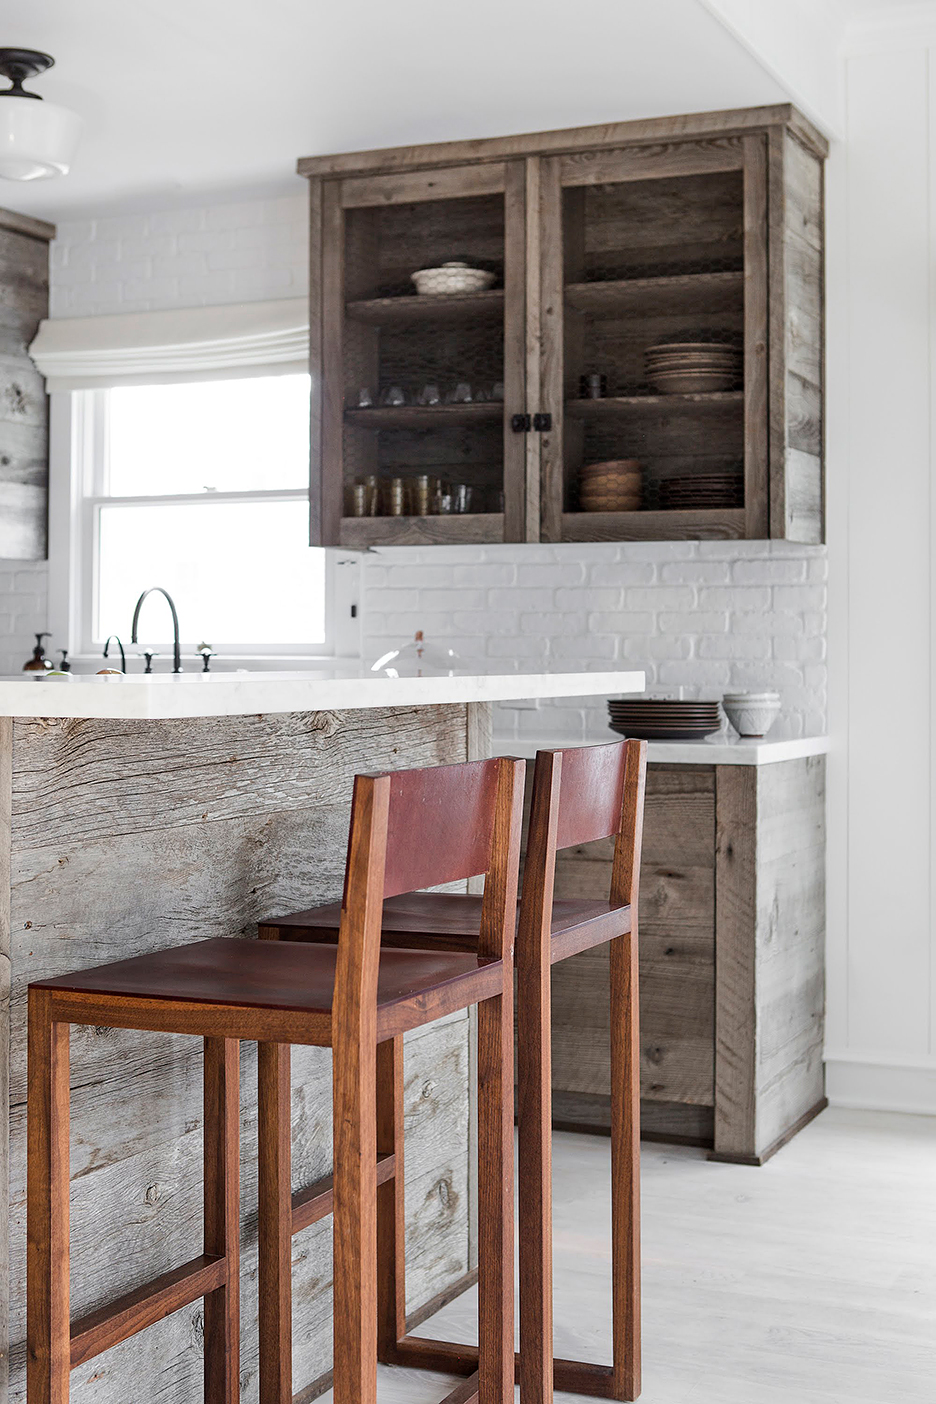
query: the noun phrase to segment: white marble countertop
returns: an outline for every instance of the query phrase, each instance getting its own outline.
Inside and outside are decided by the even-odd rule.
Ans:
[[[652,741],[648,743],[648,761],[657,764],[726,764],[756,766],[827,753],[829,749],[829,738],[824,736],[773,740],[767,739],[757,740],[736,738],[733,733],[717,733],[712,740],[674,741]],[[494,754],[518,756],[529,759],[535,756],[537,750],[601,744],[619,739],[610,729],[604,734],[585,738],[549,737],[538,739],[494,736]]]
[[[391,678],[361,670],[359,663],[338,664],[297,672],[234,672],[104,676],[71,674],[67,679],[37,675],[0,679],[0,717],[161,719],[443,704],[447,703],[509,701],[643,692],[646,677],[642,671],[524,673]]]

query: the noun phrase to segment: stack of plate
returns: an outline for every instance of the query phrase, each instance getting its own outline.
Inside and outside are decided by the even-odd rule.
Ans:
[[[744,506],[744,486],[743,475],[736,473],[675,476],[660,480],[659,488],[659,503],[662,510],[695,510],[709,508],[735,508]]]
[[[625,736],[653,740],[683,740],[700,739],[720,729],[721,721],[718,701],[685,701],[664,699],[613,700],[608,703],[611,729]]]
[[[598,512],[603,511],[612,512],[640,510],[642,503],[642,474],[639,461],[635,459],[621,459],[604,461],[583,466],[580,471],[579,482],[579,505],[581,511]]]
[[[666,342],[647,348],[645,352],[645,367],[647,380],[653,389],[661,393],[699,393],[730,390],[737,386],[742,372],[741,350],[726,343],[708,342]]]

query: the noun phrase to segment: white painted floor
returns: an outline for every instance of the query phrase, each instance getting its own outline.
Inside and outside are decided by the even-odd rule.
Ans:
[[[823,1114],[763,1168],[710,1164],[698,1150],[650,1145],[643,1147],[644,1404],[935,1404],[936,1388],[936,1119],[832,1109]],[[556,1354],[609,1361],[607,1210],[609,1147],[604,1139],[560,1133],[555,1136]],[[379,1404],[436,1404],[456,1382],[419,1372],[382,1369]],[[467,1294],[418,1330],[420,1334],[475,1340],[473,1294]],[[562,1393],[555,1400],[568,1404],[583,1397]]]

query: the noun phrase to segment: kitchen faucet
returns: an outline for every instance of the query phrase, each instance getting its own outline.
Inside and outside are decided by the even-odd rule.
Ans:
[[[178,616],[175,604],[168,592],[162,587],[150,587],[142,592],[136,604],[133,616],[131,638],[132,643],[138,643],[138,619],[143,602],[150,593],[160,593],[165,597],[171,612],[173,624],[173,673],[177,674],[182,672],[181,663],[179,623]]]
[[[115,641],[120,653],[121,663],[121,671],[126,675],[126,660],[124,646],[119,636],[112,634],[106,639],[103,649],[103,658],[108,660],[109,652],[109,647],[112,640]]]

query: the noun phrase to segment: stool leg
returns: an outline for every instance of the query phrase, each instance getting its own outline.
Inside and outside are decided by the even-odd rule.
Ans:
[[[259,1276],[259,1404],[292,1404],[292,1202],[291,1179],[291,1046],[261,1041],[258,1045],[258,1180],[259,1202],[258,1231]]]
[[[393,1363],[397,1343],[406,1333],[405,1265],[403,1048],[402,1035],[379,1044],[377,1051],[377,1155],[394,1154],[394,1175],[377,1189],[378,1313],[378,1358],[385,1363]]]
[[[27,1396],[29,1404],[68,1404],[70,1365],[69,1262],[69,1025],[51,1021],[51,994],[41,990],[29,992],[28,1040],[27,1307]]]
[[[205,1297],[204,1404],[237,1404],[240,1396],[239,1315],[239,1157],[240,1135],[239,1076],[239,1042],[233,1038],[205,1038],[204,1044],[204,1252],[226,1258],[226,1283]]]
[[[519,1088],[518,1143],[521,1191],[519,1198],[520,1287],[520,1393],[523,1404],[552,1404],[553,1390],[552,1198],[551,1121],[551,1032],[549,936],[536,943],[518,942],[517,979],[517,1011]]]
[[[640,1121],[638,955],[636,935],[627,934],[610,941],[612,1234],[613,1396],[620,1400],[637,1400],[641,1390],[640,1269]]]
[[[356,1038],[357,1030],[336,1032],[333,1061],[334,1191],[333,1229],[334,1329],[334,1404],[376,1404],[377,1320],[376,1048],[372,1027]]]
[[[478,1005],[478,1231],[479,1253],[479,1404],[506,1404],[514,1399],[514,1356],[513,1323],[514,1282],[513,1251],[513,1029],[512,966],[505,965],[505,992]]]

